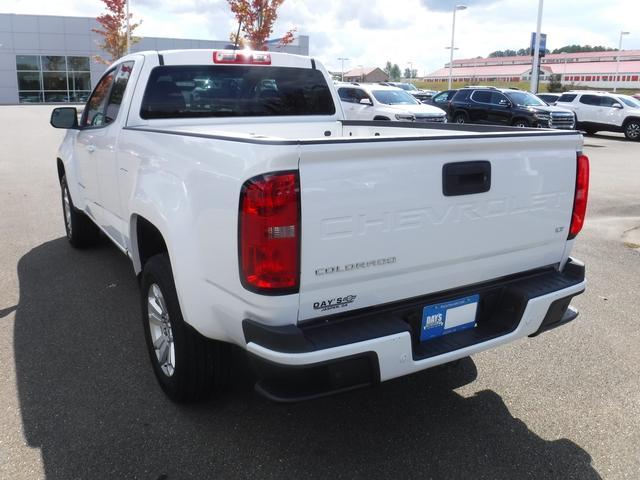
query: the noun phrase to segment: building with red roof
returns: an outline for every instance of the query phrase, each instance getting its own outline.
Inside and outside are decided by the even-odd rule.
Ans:
[[[549,81],[552,75],[560,75],[561,83],[584,87],[609,88],[615,87],[632,89],[640,87],[640,50],[624,51],[590,52],[551,54],[542,57],[540,66],[541,74],[540,81]],[[510,57],[496,57],[453,60],[452,80],[473,84],[498,81],[509,82],[529,81],[532,69],[532,56],[514,56]],[[449,64],[447,63],[444,67],[427,75],[424,80],[430,82],[447,82],[449,75]]]

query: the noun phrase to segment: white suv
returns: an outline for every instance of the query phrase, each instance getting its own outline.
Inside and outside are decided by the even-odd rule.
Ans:
[[[557,100],[556,105],[572,110],[576,114],[577,127],[590,135],[602,130],[606,131],[623,132],[628,140],[640,141],[640,101],[630,96],[606,92],[586,91],[571,91],[565,93]]]
[[[349,120],[382,120],[428,122],[446,123],[446,114],[444,110],[431,105],[424,104],[417,100],[409,93],[399,88],[374,84],[351,84],[341,83],[336,85],[345,116]]]

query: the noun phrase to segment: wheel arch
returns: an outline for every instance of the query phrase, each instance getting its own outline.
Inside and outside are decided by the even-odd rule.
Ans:
[[[57,156],[56,163],[58,176],[59,182],[62,180],[63,175],[65,175],[65,169],[64,164],[61,158]]]
[[[160,253],[169,253],[168,247],[165,238],[160,229],[154,223],[143,216],[138,214],[132,214],[130,220],[130,241],[131,245],[130,252],[135,273],[139,275],[147,260],[153,256]]]
[[[622,126],[623,130],[631,121],[636,121],[640,122],[640,116],[627,116],[623,122]]]

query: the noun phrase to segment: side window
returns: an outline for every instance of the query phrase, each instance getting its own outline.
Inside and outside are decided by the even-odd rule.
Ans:
[[[338,91],[339,96],[342,101],[347,102],[353,103],[354,102],[353,95],[353,89],[349,88],[340,88]]]
[[[482,103],[491,103],[492,93],[491,91],[485,90],[476,90],[478,91],[474,91],[471,97],[474,101]]]
[[[370,97],[368,96],[366,92],[360,89],[354,89],[354,94],[355,100],[354,98],[355,103],[359,103],[363,99],[368,99],[371,101]]]
[[[615,103],[621,103],[612,97],[602,96],[600,98],[600,106],[607,107],[613,107],[614,102]]]
[[[126,62],[121,64],[117,72],[106,109],[105,117],[105,123],[107,124],[113,122],[117,117],[118,113],[126,88],[128,81],[134,65],[134,62]]]
[[[438,95],[434,98],[434,102],[438,104],[442,104],[447,103],[448,99],[450,95],[450,92],[443,92],[442,94]]]
[[[573,101],[576,97],[578,95],[574,94],[562,94],[558,100],[556,101],[561,102],[565,102],[569,103]]]
[[[469,90],[461,89],[463,90],[458,90],[453,96],[451,99],[452,101],[461,102],[466,101],[469,99],[471,91]]]
[[[595,95],[591,95],[585,94],[587,95],[582,95],[579,100],[580,103],[587,105],[592,105],[599,106],[600,104],[600,97]]]
[[[506,96],[501,93],[497,92],[493,92],[492,94],[491,101],[492,104],[503,106],[508,105],[509,101]]]
[[[105,112],[107,97],[111,89],[115,76],[115,68],[104,75],[96,86],[89,99],[85,107],[81,122],[81,127],[101,126],[106,125]]]

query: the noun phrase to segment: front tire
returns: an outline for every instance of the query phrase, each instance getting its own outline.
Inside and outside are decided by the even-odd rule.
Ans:
[[[184,321],[180,308],[168,254],[164,253],[153,256],[147,261],[143,269],[141,281],[141,296],[144,331],[149,355],[156,378],[162,389],[171,400],[180,403],[188,403],[207,399],[216,393],[222,392],[227,384],[229,348],[227,344],[210,340],[204,337]]]
[[[624,128],[624,132],[625,136],[628,140],[636,141],[640,141],[640,120],[632,120],[627,122]]]
[[[84,248],[95,244],[99,238],[99,229],[82,211],[77,209],[74,205],[69,190],[65,174],[60,180],[62,204],[66,235],[68,240],[73,247],[78,248]]]

